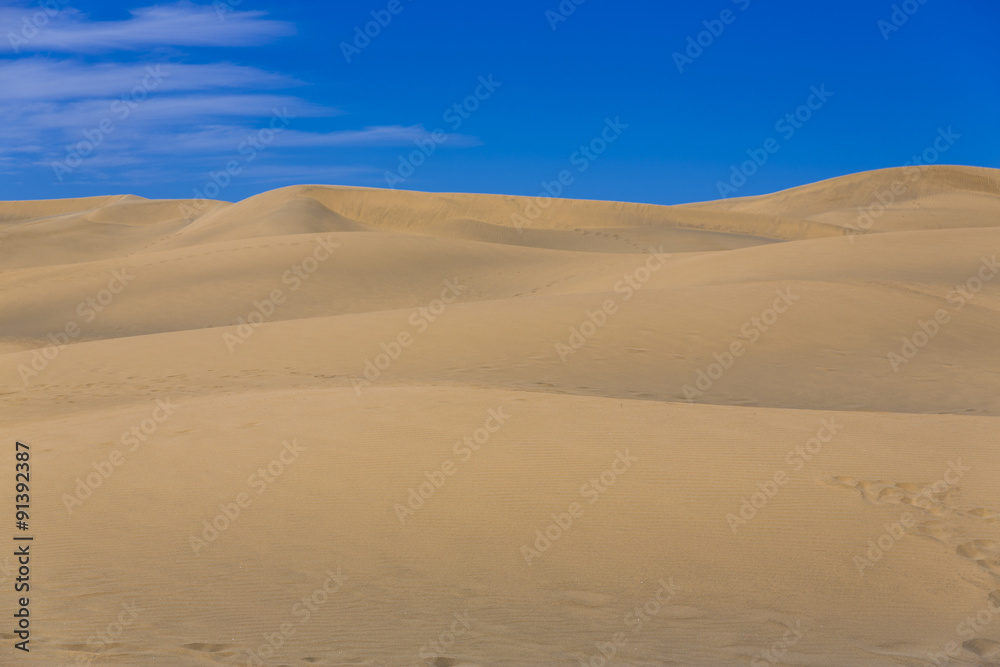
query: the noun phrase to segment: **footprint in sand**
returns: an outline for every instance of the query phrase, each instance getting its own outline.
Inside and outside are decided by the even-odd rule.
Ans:
[[[956,553],[964,558],[974,561],[980,567],[995,575],[1000,577],[1000,543],[993,540],[974,540],[960,543],[956,548]],[[995,591],[989,595],[991,600],[1000,605],[1000,591]]]
[[[877,500],[882,503],[899,504],[906,498],[906,495],[902,489],[891,487],[881,489],[877,495]]]
[[[56,646],[59,648],[65,650],[84,653],[96,653],[118,649],[125,645],[120,643],[103,643],[99,650],[95,650],[93,646],[85,644],[60,644]]]
[[[933,483],[902,482],[898,483],[886,480],[860,480],[846,476],[836,476],[823,481],[834,486],[854,488],[866,502],[876,505],[890,504],[895,505],[906,504],[936,516],[946,516],[956,509],[952,505],[957,499],[958,491],[954,488],[935,492]]]
[[[970,539],[961,533],[957,517],[971,517],[992,523],[1000,514],[987,508],[975,507],[968,509],[959,507],[960,489],[956,486],[941,488],[940,483],[936,484],[912,482],[892,482],[884,480],[861,480],[846,476],[837,476],[820,481],[832,486],[852,488],[859,492],[864,500],[872,504],[904,504],[922,512],[914,533],[936,540],[953,549],[956,554],[973,562],[981,568],[1000,577],[1000,542],[988,539]]]
[[[986,508],[974,508],[965,512],[965,514],[990,521],[994,520],[998,517],[1000,517],[1000,513],[995,512]]]
[[[216,653],[224,651],[229,648],[229,645],[223,644],[216,644],[199,642],[197,643],[191,643],[183,645],[183,647],[193,651],[208,653]]]
[[[973,560],[985,560],[993,558],[1000,554],[1000,544],[992,540],[973,540],[961,544],[956,548],[956,552],[963,557]]]
[[[953,530],[943,522],[939,520],[932,519],[926,521],[917,527],[917,532],[922,535],[926,536],[939,541],[947,545],[954,534]]]
[[[977,638],[963,642],[963,647],[975,654],[981,658],[989,660],[993,663],[1000,657],[1000,643],[982,638]]]

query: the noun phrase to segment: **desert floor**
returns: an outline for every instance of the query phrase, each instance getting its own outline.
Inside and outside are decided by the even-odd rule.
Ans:
[[[0,663],[15,665],[874,665],[1000,665],[1000,172],[961,166],[866,172],[766,196],[674,207],[314,186],[279,189],[238,203],[151,201],[132,196],[0,204],[0,495],[8,521],[0,539],[13,538],[14,442],[31,446],[31,653],[14,651],[14,549],[0,551]]]

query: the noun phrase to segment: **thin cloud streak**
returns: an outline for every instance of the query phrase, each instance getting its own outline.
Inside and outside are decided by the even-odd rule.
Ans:
[[[178,92],[222,89],[270,89],[300,87],[306,84],[292,77],[251,67],[224,62],[196,64],[153,62],[129,63],[103,63],[93,64],[77,61],[33,57],[14,60],[0,60],[0,86],[3,101],[58,100],[116,97],[127,94],[150,76],[150,69],[162,77],[162,83],[157,86],[161,92]]]
[[[67,8],[58,13],[28,38],[13,40],[0,40],[0,52],[18,52],[35,51],[88,54],[115,51],[136,51],[163,46],[186,47],[244,47],[261,45],[296,33],[294,24],[268,19],[265,11],[228,11],[223,22],[214,7],[181,2],[173,5],[158,5],[131,10],[129,19],[114,21],[94,21],[78,10]],[[23,18],[39,10],[26,7],[22,9],[8,8],[0,11],[0,25],[7,28],[3,33],[13,32],[19,36]]]

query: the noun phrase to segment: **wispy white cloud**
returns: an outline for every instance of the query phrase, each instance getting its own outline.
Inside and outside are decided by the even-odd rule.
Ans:
[[[72,134],[110,121],[119,129],[128,128],[145,132],[183,129],[234,119],[244,123],[246,118],[267,118],[277,110],[285,110],[296,117],[319,117],[339,115],[338,110],[318,106],[292,96],[246,93],[227,95],[189,95],[157,97],[155,91],[144,101],[126,103],[119,99],[86,100],[67,103],[42,103],[19,107],[0,105],[0,116],[10,120],[16,119],[16,127],[0,128],[0,138],[6,134],[23,137],[35,132],[64,130]]]
[[[92,65],[71,61],[26,59],[0,62],[0,89],[9,93],[0,98],[0,147],[6,153],[34,154],[48,157],[66,151],[65,145],[78,142],[102,126],[114,127],[101,147],[103,151],[119,147],[143,153],[146,137],[161,142],[163,136],[198,132],[208,135],[245,130],[245,124],[272,116],[277,109],[301,119],[342,115],[340,110],[311,103],[302,98],[263,89],[302,85],[294,79],[252,68],[223,63],[199,65],[179,64],[154,65],[105,63]],[[203,153],[218,147],[221,141],[209,141],[185,147],[191,154]]]
[[[379,169],[363,165],[307,165],[283,162],[253,163],[239,177],[270,187],[279,187],[287,185],[316,184],[335,184],[362,179],[376,181],[383,173]],[[131,168],[123,168],[96,178],[85,176],[73,181],[78,184],[96,183],[105,184],[116,184],[126,188],[130,186],[146,186],[157,179],[168,179],[180,182],[189,181],[193,175],[189,171],[145,164]]]
[[[89,98],[116,97],[126,94],[152,76],[159,76],[162,80],[156,87],[162,93],[225,89],[276,89],[303,86],[303,82],[288,76],[251,67],[222,62],[204,64],[107,62],[103,63],[89,63],[77,60],[31,57],[0,61],[0,99],[7,101],[50,100],[68,100]]]
[[[404,126],[394,125],[369,127],[359,130],[348,130],[324,133],[298,132],[294,131],[288,132],[282,139],[283,145],[299,147],[328,146],[387,146],[398,147],[411,145],[418,141],[433,140],[431,133],[421,126]],[[457,147],[475,146],[481,144],[476,138],[458,134],[447,134],[442,143]]]
[[[131,107],[120,100],[86,100],[63,103],[43,102],[30,105],[0,105],[0,117],[8,121],[0,126],[0,148],[7,153],[34,153],[48,155],[66,152],[66,146],[94,136],[99,127],[114,127],[110,132],[101,132],[104,150],[127,150],[146,155],[169,154],[191,156],[232,150],[249,135],[266,127],[270,118],[276,114],[292,117],[292,122],[311,117],[327,117],[340,113],[335,109],[317,106],[292,96],[247,93],[226,95],[192,95],[152,97]],[[432,134],[422,127],[393,125],[324,132],[285,129],[276,145],[286,148],[353,147],[407,147],[418,141],[432,141]],[[457,148],[478,145],[478,140],[465,135],[447,134],[443,143]]]
[[[187,95],[175,98],[151,99],[142,102],[123,120],[110,111],[107,100],[75,101],[63,104],[48,102],[18,108],[0,105],[0,116],[15,122],[0,125],[0,146],[6,154],[37,166],[52,167],[53,163],[65,163],[70,155],[78,153],[81,142],[96,144],[92,152],[88,150],[82,168],[73,170],[73,179],[94,177],[99,173],[110,173],[124,166],[158,165],[185,165],[192,171],[241,157],[241,150],[268,128],[275,111],[291,118],[291,127],[276,133],[267,150],[269,157],[301,160],[307,150],[394,147],[404,149],[415,148],[415,141],[432,141],[432,134],[422,127],[382,126],[321,132],[294,129],[294,125],[310,116],[330,115],[330,109],[315,107],[298,98],[263,94],[237,95]],[[444,145],[455,147],[477,145],[475,138],[451,133],[445,137]]]
[[[366,166],[342,165],[280,165],[262,165],[253,172],[253,178],[260,181],[274,183],[281,182],[289,184],[313,184],[336,183],[362,176],[374,176],[382,173],[379,169]]]
[[[129,142],[132,150],[148,157],[181,154],[194,158],[201,156],[211,157],[235,154],[241,144],[246,144],[249,138],[268,126],[266,122],[259,125],[217,125],[201,127],[194,131],[166,132],[152,130],[137,132],[130,128],[113,139],[117,142]],[[328,132],[324,133],[284,130],[276,134],[271,151],[275,148],[279,149],[329,147],[404,147],[412,145],[416,139],[430,139],[430,133],[419,127],[410,128],[395,126]],[[469,145],[470,138],[455,134],[450,140],[456,145]]]
[[[69,7],[53,13],[41,26],[32,24],[35,30],[24,30],[25,21],[43,9],[39,7],[7,7],[0,10],[0,35],[14,34],[16,38],[0,40],[0,51],[19,53],[34,51],[69,53],[97,53],[113,51],[138,51],[160,46],[193,47],[241,47],[265,44],[296,33],[293,23],[268,19],[265,11],[228,11],[223,22],[214,6],[181,2],[174,4],[157,5],[131,10],[129,19],[110,21],[93,21],[86,14]]]
[[[126,20],[97,21],[68,6],[57,13],[44,12],[50,18],[26,41],[17,42],[17,53],[35,50],[64,55],[20,55],[3,58],[6,32],[19,30],[26,16],[36,16],[40,5],[0,8],[0,155],[0,165],[8,175],[12,170],[42,167],[57,176],[59,182],[90,183],[123,183],[157,179],[184,181],[238,158],[254,163],[240,178],[278,182],[334,182],[337,178],[366,177],[378,171],[369,167],[328,165],[340,155],[357,160],[357,149],[397,148],[407,152],[416,148],[415,143],[433,141],[446,147],[478,146],[476,138],[457,134],[433,137],[423,126],[387,125],[333,129],[323,120],[344,115],[338,108],[307,101],[308,83],[284,74],[230,62],[187,63],[183,51],[171,47],[239,47],[267,43],[294,32],[293,25],[268,19],[265,12],[227,10],[223,21],[212,6],[184,2],[134,9]],[[266,149],[246,150],[249,143],[260,141],[276,117],[283,118],[280,130],[266,140]],[[151,53],[171,55],[153,62]],[[265,164],[255,160],[258,153],[266,153]]]

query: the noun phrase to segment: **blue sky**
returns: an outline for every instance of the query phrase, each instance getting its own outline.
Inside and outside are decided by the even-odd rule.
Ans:
[[[847,173],[901,165],[922,154],[936,162],[1000,168],[1000,40],[1000,5],[994,0],[841,0],[837,2],[717,0],[680,3],[549,0],[476,3],[447,0],[389,0],[330,2],[240,0],[171,3],[46,0],[0,3],[0,199],[34,199],[129,193],[155,198],[211,197],[233,201],[276,187],[304,183],[530,195],[561,189],[560,196],[669,204],[765,193]],[[945,151],[931,151],[942,131],[952,137]],[[567,184],[552,185],[568,170]]]

